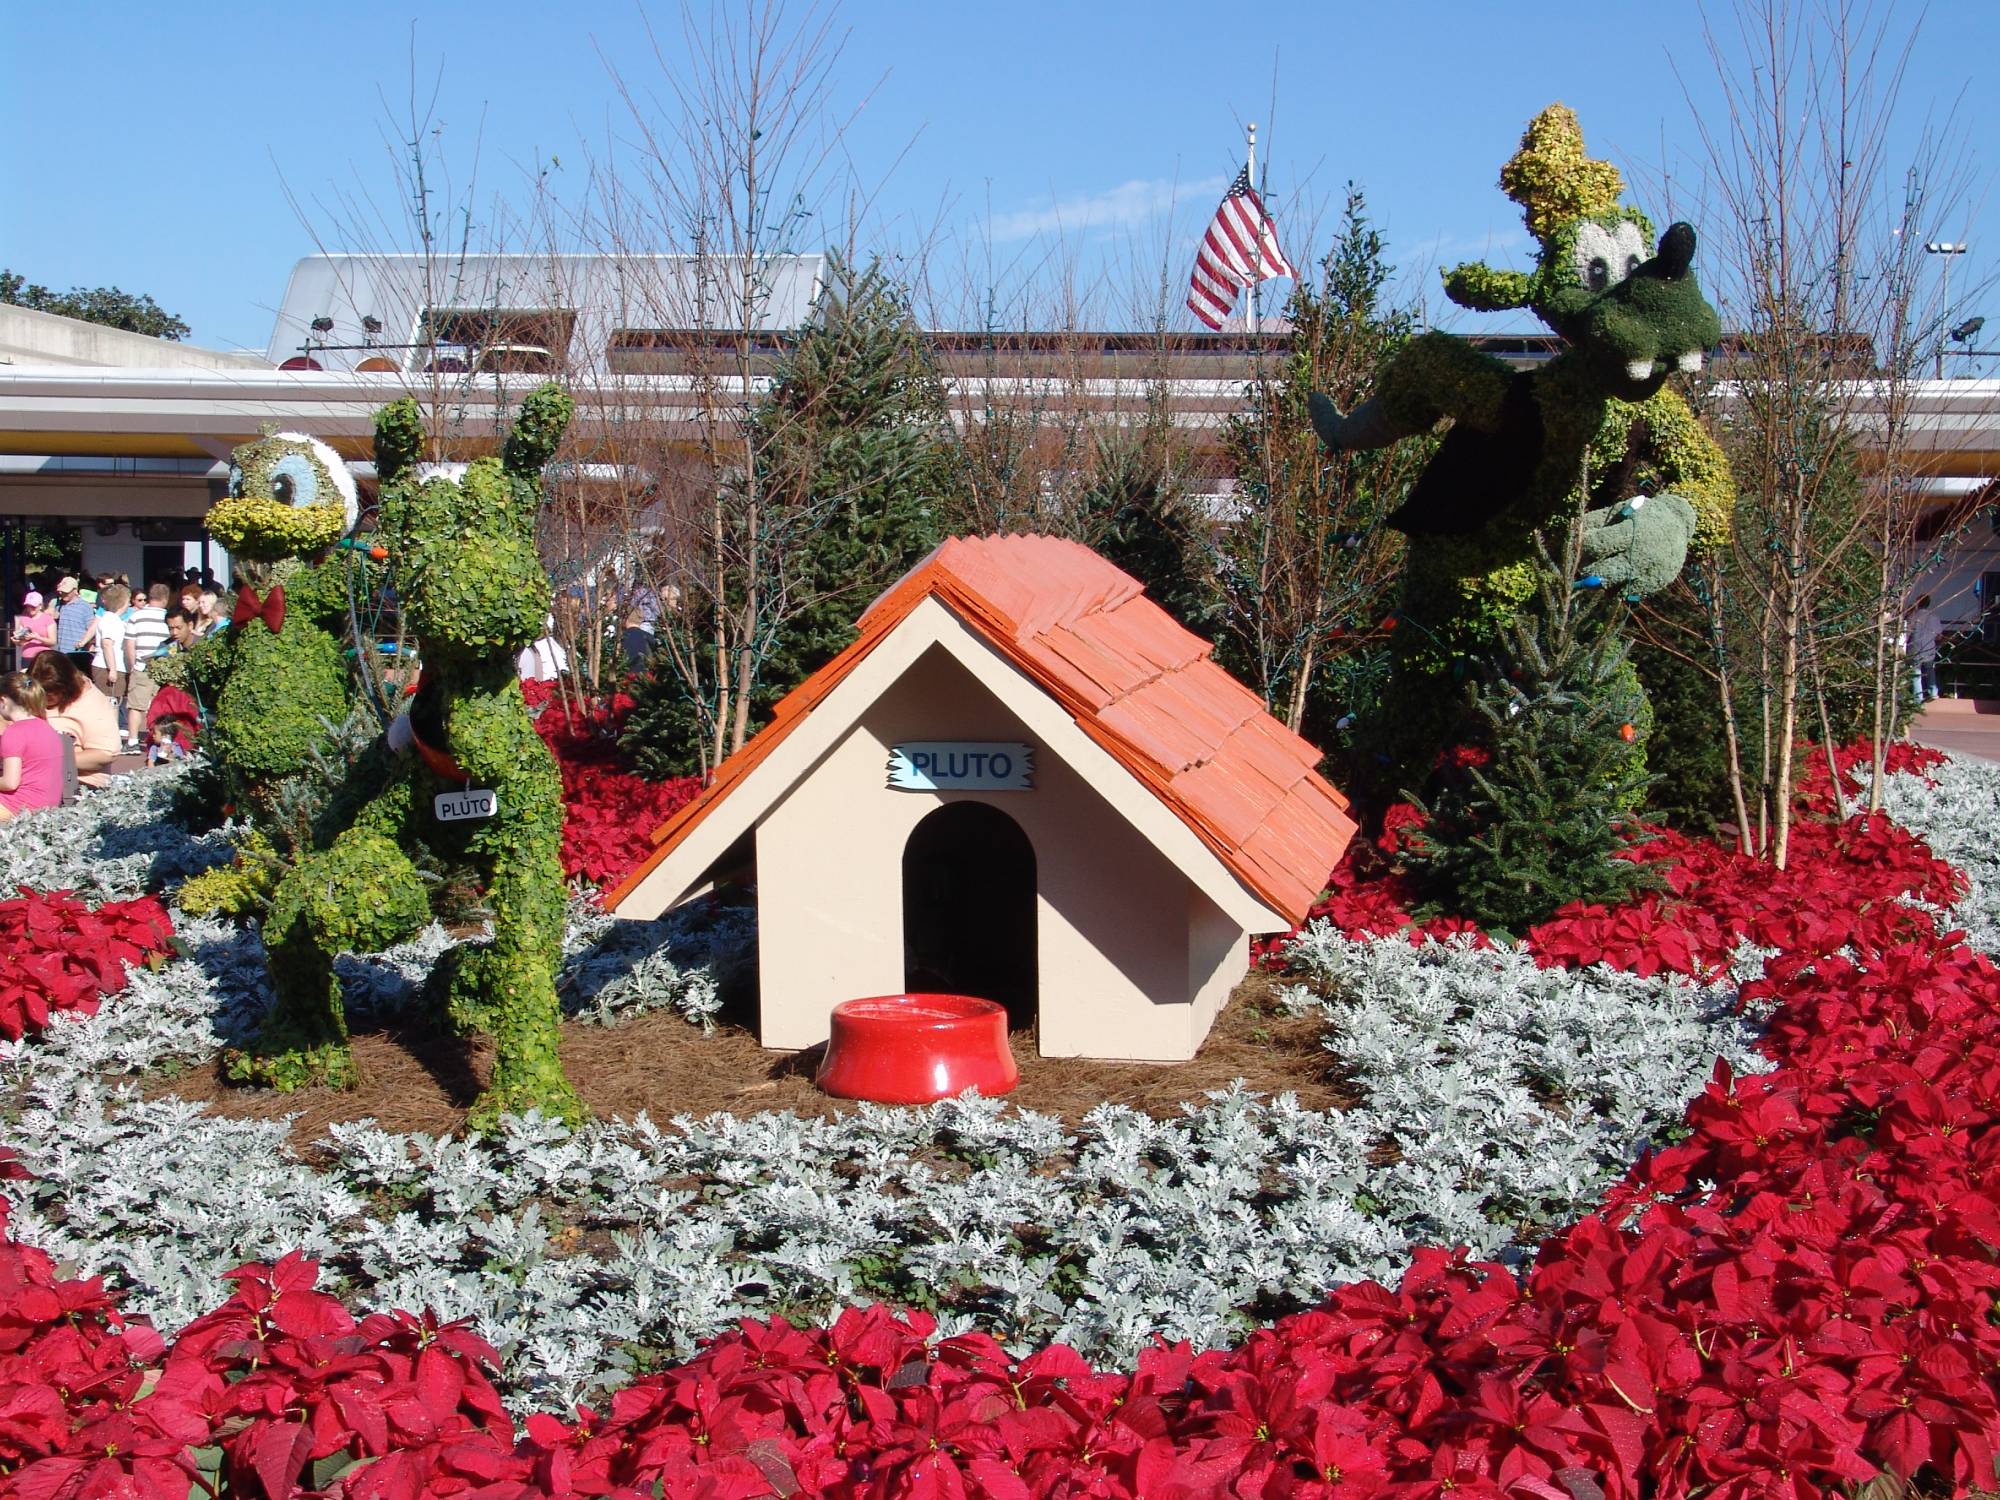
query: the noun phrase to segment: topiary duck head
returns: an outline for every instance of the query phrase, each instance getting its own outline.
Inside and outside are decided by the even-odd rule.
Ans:
[[[259,438],[234,450],[226,494],[209,509],[204,525],[237,561],[268,565],[287,558],[308,556],[329,547],[353,526],[359,514],[356,484],[343,459],[326,443],[301,433],[283,432]]]
[[[1613,164],[1588,158],[1574,111],[1555,103],[1536,115],[1500,176],[1501,189],[1523,207],[1528,229],[1540,246],[1534,272],[1498,271],[1479,263],[1459,265],[1444,274],[1446,294],[1455,303],[1480,312],[1528,307],[1583,357],[1584,366],[1605,394],[1634,402],[1652,396],[1674,370],[1698,371],[1705,351],[1721,339],[1720,321],[1691,272],[1697,237],[1691,225],[1675,222],[1656,242],[1645,214],[1620,204],[1623,179]]]
[[[573,401],[551,383],[529,394],[499,457],[479,458],[451,476],[418,462],[424,448],[424,422],[415,401],[406,398],[383,409],[376,418],[376,466],[382,485],[376,539],[388,550],[401,606],[427,661],[464,662],[503,654],[508,659],[541,636],[552,605],[551,587],[536,548],[536,526],[542,502],[542,472],[554,454],[573,412]]]

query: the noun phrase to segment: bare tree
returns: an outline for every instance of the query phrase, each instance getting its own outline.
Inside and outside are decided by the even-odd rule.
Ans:
[[[367,350],[381,349],[377,359],[401,374],[397,393],[414,396],[424,410],[432,462],[456,457],[467,426],[477,365],[463,348],[453,350],[441,310],[476,308],[491,290],[469,269],[502,246],[508,212],[499,198],[487,198],[480,185],[481,133],[477,128],[464,146],[449,140],[437,109],[443,74],[441,65],[424,77],[412,27],[405,98],[399,105],[378,93],[380,130],[392,189],[383,202],[364,181],[304,198],[287,182],[283,187],[288,203],[318,252],[329,260],[338,294],[352,309],[372,306],[374,286],[395,285],[418,309],[408,344],[376,344],[370,332]],[[412,646],[384,592],[382,572],[359,549],[347,551],[350,635],[363,697],[384,719],[393,714]],[[300,352],[309,360],[341,347],[338,334],[315,324]],[[502,402],[493,413],[496,428],[506,417]]]
[[[1285,310],[1290,330],[1282,351],[1259,366],[1248,389],[1248,411],[1230,422],[1227,436],[1241,503],[1217,542],[1225,605],[1219,628],[1225,658],[1295,731],[1304,725],[1314,684],[1329,679],[1329,664],[1379,645],[1402,550],[1401,538],[1384,524],[1429,457],[1428,442],[1401,443],[1376,452],[1330,457],[1323,452],[1306,413],[1308,396],[1321,389],[1349,410],[1367,396],[1383,358],[1413,330],[1413,313],[1383,300],[1391,274],[1382,237],[1368,222],[1363,194],[1350,186],[1341,227],[1313,277],[1298,283]]]
[[[1727,37],[1711,24],[1706,41],[1727,109],[1716,126],[1698,115],[1709,163],[1705,242],[1719,304],[1736,334],[1714,401],[1740,488],[1734,551],[1696,573],[1721,684],[1742,839],[1782,867],[1788,860],[1797,751],[1807,733],[1831,741],[1830,664],[1838,657],[1866,664],[1839,675],[1872,695],[1868,713],[1879,749],[1896,722],[1894,640],[1908,574],[1914,452],[1908,441],[1914,352],[1931,326],[1914,299],[1918,221],[1944,212],[1961,180],[1938,135],[1926,135],[1911,179],[1929,185],[1889,212],[1899,182],[1888,156],[1912,39],[1848,3],[1809,7],[1791,0],[1743,0]]]
[[[683,683],[701,721],[711,766],[747,739],[760,669],[792,607],[783,561],[823,518],[823,507],[779,504],[766,494],[759,446],[771,440],[769,425],[756,421],[756,401],[784,333],[810,314],[812,262],[801,251],[852,244],[871,197],[856,180],[842,145],[848,119],[834,114],[834,82],[844,40],[825,7],[748,2],[709,10],[683,6],[674,50],[654,33],[651,70],[643,79],[615,64],[611,75],[634,132],[623,158],[600,167],[593,225],[603,247],[631,259],[630,304],[658,332],[663,384],[678,387],[686,431],[654,434],[660,453],[657,498],[674,517],[662,527],[675,545],[655,553],[660,594],[673,605],[659,616],[661,658]],[[680,257],[641,256],[641,248],[675,247]]]

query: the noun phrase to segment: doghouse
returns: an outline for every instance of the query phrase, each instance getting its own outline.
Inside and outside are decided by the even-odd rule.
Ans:
[[[1043,1055],[1173,1062],[1192,1058],[1247,962],[1248,936],[1285,930],[1302,919],[1355,830],[1345,799],[1313,770],[1320,756],[1211,659],[1210,648],[1145,597],[1138,582],[1085,547],[1045,536],[950,539],[862,615],[858,640],[779,703],[773,722],[719,767],[711,787],[657,830],[655,851],[607,903],[619,916],[649,920],[725,875],[750,874],[758,908],[759,1039],[770,1048],[803,1048],[826,1040],[832,1007],[846,999],[916,990],[972,994],[1005,1003],[1015,1025],[1036,1024]]]

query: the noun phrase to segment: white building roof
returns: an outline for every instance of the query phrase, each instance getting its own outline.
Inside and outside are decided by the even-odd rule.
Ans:
[[[574,255],[493,254],[435,258],[412,254],[328,254],[305,257],[295,265],[267,349],[270,364],[281,365],[313,346],[312,358],[325,370],[350,370],[370,355],[369,344],[403,370],[423,370],[434,340],[451,344],[450,333],[486,326],[488,343],[547,345],[559,339],[565,347],[551,351],[568,375],[604,372],[612,335],[621,330],[726,330],[742,327],[746,300],[752,328],[762,333],[793,330],[809,320],[821,288],[825,257],[814,254],[755,258],[746,298],[742,258],[656,254]],[[315,319],[331,319],[330,329],[314,330]],[[370,333],[364,318],[380,324]]]

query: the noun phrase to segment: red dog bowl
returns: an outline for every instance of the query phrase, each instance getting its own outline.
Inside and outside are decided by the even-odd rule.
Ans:
[[[990,1097],[1012,1091],[1020,1077],[1007,1040],[1005,1008],[985,999],[949,994],[902,994],[850,1000],[837,1005],[832,1012],[830,1038],[815,1079],[819,1088],[833,1096],[892,1104],[922,1104],[957,1095],[971,1087]]]

